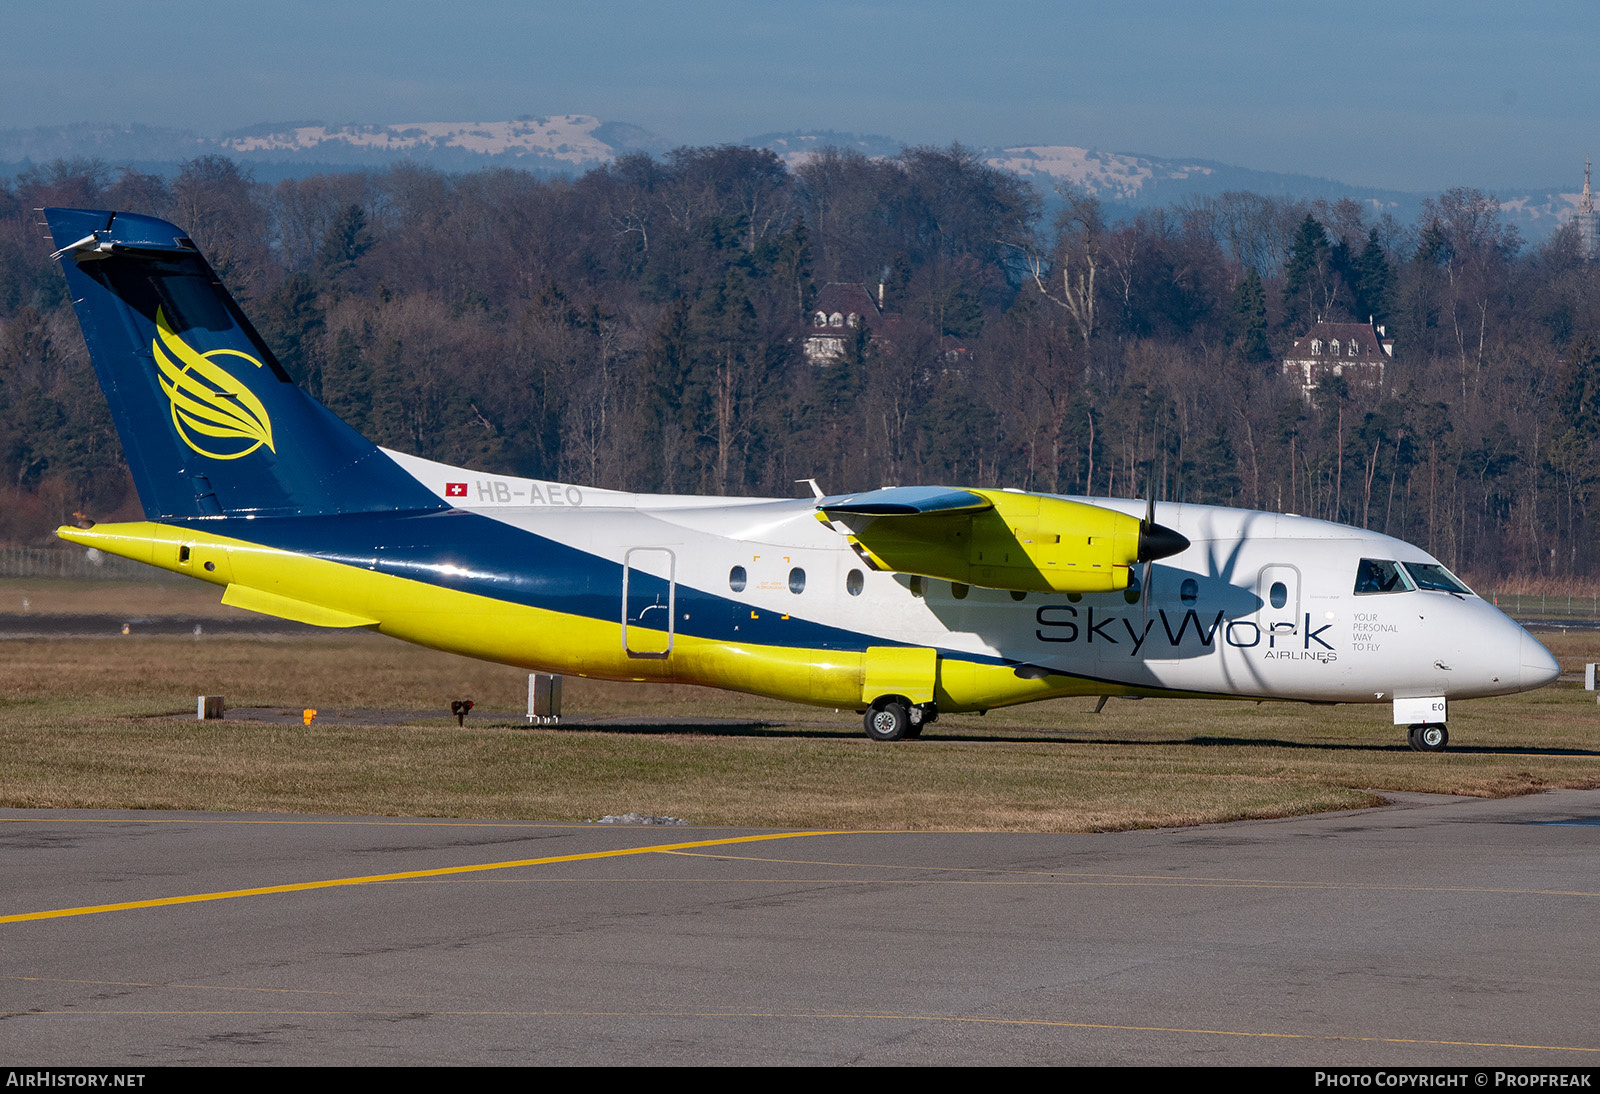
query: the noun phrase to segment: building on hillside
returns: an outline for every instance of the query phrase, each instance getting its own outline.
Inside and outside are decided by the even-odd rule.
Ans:
[[[1327,322],[1319,319],[1305,335],[1296,339],[1290,353],[1282,362],[1283,375],[1296,379],[1307,402],[1313,401],[1318,387],[1330,377],[1340,377],[1351,387],[1379,388],[1383,383],[1386,365],[1393,356],[1394,340],[1386,335],[1385,328],[1369,320],[1368,324]]]
[[[849,343],[865,324],[871,334],[881,327],[883,317],[881,293],[876,301],[865,286],[860,284],[830,283],[820,291],[811,311],[804,347],[807,363],[820,366],[836,363],[845,357]]]
[[[803,348],[807,362],[816,366],[828,366],[844,360],[850,346],[865,326],[871,347],[877,353],[894,353],[898,344],[908,337],[915,342],[916,332],[902,325],[903,315],[884,310],[884,284],[880,283],[876,297],[862,284],[830,283],[820,291],[808,316]],[[938,350],[946,371],[959,370],[970,363],[969,349],[954,337],[938,337]]]

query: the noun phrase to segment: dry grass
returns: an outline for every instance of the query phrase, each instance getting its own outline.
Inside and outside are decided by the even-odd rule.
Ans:
[[[173,576],[170,580],[143,582],[100,581],[48,578],[0,579],[0,616],[81,615],[116,614],[131,618],[185,616],[200,619],[242,619],[251,617],[251,613],[221,605],[221,588],[187,578]]]
[[[1498,576],[1475,575],[1468,579],[1468,584],[1483,595],[1504,595],[1566,597],[1589,599],[1600,597],[1600,579],[1591,577],[1530,574],[1515,574]]]
[[[1384,707],[1308,707],[1278,704],[1114,700],[1097,716],[1091,700],[1068,700],[941,720],[922,741],[884,747],[864,740],[857,717],[699,689],[566,680],[568,717],[612,716],[627,719],[626,727],[527,730],[516,715],[525,702],[525,674],[360,633],[301,639],[119,637],[0,643],[0,805],[211,809],[579,820],[632,811],[681,817],[695,823],[785,827],[1097,830],[1287,815],[1373,804],[1380,789],[1500,796],[1559,786],[1600,787],[1600,711],[1591,695],[1571,686],[1454,707],[1451,752],[1441,756],[1410,753]],[[200,693],[224,694],[231,705],[300,710],[414,709],[439,712],[417,725],[197,723],[182,715]],[[1546,638],[1569,672],[1600,658],[1600,634],[1574,632]],[[480,704],[464,730],[446,715],[449,700],[466,696]]]

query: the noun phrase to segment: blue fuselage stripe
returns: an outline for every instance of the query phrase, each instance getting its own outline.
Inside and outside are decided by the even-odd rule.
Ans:
[[[622,565],[476,513],[447,510],[392,513],[355,513],[284,518],[208,518],[163,522],[496,600],[603,621],[621,620]],[[677,582],[678,634],[709,640],[795,648],[847,651],[907,644],[765,610]],[[667,581],[633,569],[629,575],[630,597],[666,602]],[[961,653],[963,659],[999,664],[1006,659]]]

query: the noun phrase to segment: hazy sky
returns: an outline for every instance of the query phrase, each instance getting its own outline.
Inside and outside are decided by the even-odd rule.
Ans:
[[[260,122],[310,119],[380,123],[504,119],[521,114],[584,113],[643,126],[673,143],[714,144],[775,130],[826,129],[883,134],[908,143],[1061,144],[1217,161],[1409,190],[1579,185],[1584,154],[1600,155],[1595,113],[1600,5],[1591,0],[1538,3],[1248,2],[1050,3],[1043,0],[777,3],[701,0],[570,3],[385,0],[145,2],[12,0],[0,10],[0,129],[83,121],[126,121],[193,129],[211,135]]]

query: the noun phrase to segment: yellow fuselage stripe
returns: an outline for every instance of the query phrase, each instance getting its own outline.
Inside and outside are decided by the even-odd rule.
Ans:
[[[272,886],[184,895],[147,900],[85,906],[0,916],[0,924],[70,917],[149,908],[387,882],[404,881],[543,865],[736,844],[845,833],[826,831],[803,831],[723,838],[719,839],[608,850],[568,855],[323,880]]]
[[[534,670],[622,680],[654,680],[699,684],[825,707],[861,709],[875,696],[863,695],[870,674],[865,652],[752,643],[676,634],[672,651],[663,657],[630,657],[623,648],[618,588],[618,620],[602,620],[498,599],[194,529],[147,522],[59,529],[61,538],[236,590],[229,598],[248,608],[324,625],[349,626],[373,620],[377,631],[419,645]],[[1009,665],[939,656],[931,696],[944,713],[979,710],[1068,695],[1139,693],[1136,688],[1062,676],[1020,679]]]

